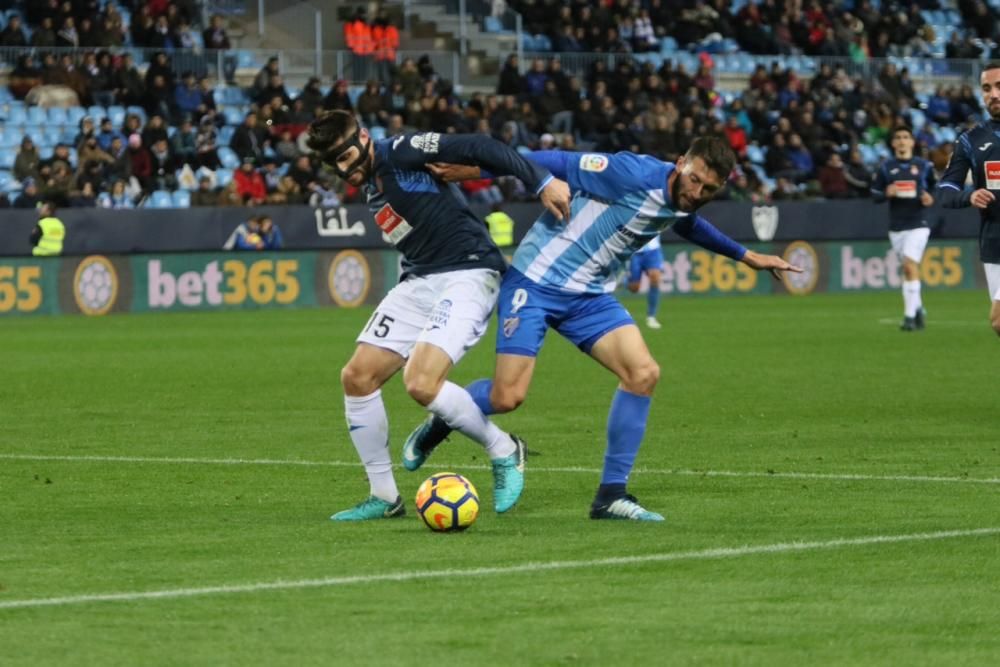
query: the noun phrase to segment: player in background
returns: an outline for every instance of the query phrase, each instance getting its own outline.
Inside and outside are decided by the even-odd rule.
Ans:
[[[990,322],[994,331],[1000,336],[1000,210],[995,193],[1000,190],[1000,62],[992,62],[985,65],[980,76],[980,89],[983,103],[989,115],[989,119],[960,134],[956,140],[954,150],[938,189],[939,199],[945,208],[959,208],[971,206],[979,209],[981,221],[979,239],[980,258],[983,263],[991,301]],[[971,170],[973,190],[965,190],[966,178]]]
[[[503,279],[498,307],[497,359],[494,378],[475,381],[467,388],[485,414],[507,413],[524,402],[547,329],[551,327],[617,376],[620,384],[612,399],[607,424],[606,451],[600,485],[590,509],[590,518],[662,521],[664,517],[643,507],[625,488],[644,435],[652,397],[661,372],[630,315],[614,296],[616,274],[633,253],[669,227],[688,240],[757,269],[802,271],[776,256],[758,254],[731,240],[694,212],[714,197],[733,168],[735,157],[725,141],[712,136],[695,139],[687,153],[674,164],[627,152],[604,154],[546,151],[529,154],[529,159],[567,181],[574,194],[569,221],[566,225],[547,212],[537,220],[514,254],[513,264]],[[451,431],[443,421],[431,417],[413,432],[404,444],[403,465],[414,471]],[[435,165],[434,172],[448,180],[479,177],[480,170]]]
[[[401,281],[384,297],[358,337],[356,350],[341,373],[349,435],[364,465],[370,484],[370,496],[354,507],[331,516],[337,522],[399,517],[406,512],[394,478],[388,444],[388,419],[379,389],[402,368],[407,393],[448,425],[482,444],[492,461],[494,480],[494,508],[503,513],[515,504],[523,487],[524,444],[488,420],[465,389],[446,380],[451,368],[483,335],[494,307],[505,262],[482,221],[474,216],[452,185],[439,182],[424,168],[429,160],[485,164],[496,173],[518,176],[558,218],[569,214],[568,186],[502,143],[477,135],[412,134],[375,142],[350,113],[335,110],[310,123],[308,144],[337,175],[356,187],[363,188],[377,226],[404,257]]]
[[[643,272],[647,276],[649,283],[647,295],[647,309],[646,326],[651,329],[659,329],[663,327],[656,317],[660,296],[661,268],[663,264],[663,257],[660,237],[656,236],[644,246],[632,255],[629,265],[628,290],[636,294],[640,289]]]
[[[900,126],[893,130],[890,141],[894,156],[883,163],[874,176],[871,191],[875,204],[889,200],[889,237],[892,248],[900,259],[903,273],[902,290],[904,306],[904,318],[900,327],[904,331],[922,330],[925,326],[925,312],[921,297],[920,264],[931,233],[924,212],[934,204],[933,192],[936,185],[933,164],[913,155],[915,140],[910,128]]]

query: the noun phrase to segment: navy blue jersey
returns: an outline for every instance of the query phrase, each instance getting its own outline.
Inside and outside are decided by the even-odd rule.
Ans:
[[[989,189],[998,199],[980,211],[981,220],[980,233],[980,259],[985,263],[1000,263],[1000,122],[990,120],[979,124],[960,135],[955,142],[954,151],[939,186],[940,200],[943,206],[950,208],[969,207],[972,190]],[[971,170],[973,189],[965,190],[966,176]]]
[[[890,218],[889,227],[890,231],[902,231],[928,226],[925,217],[925,208],[921,202],[921,195],[925,192],[933,193],[936,183],[936,178],[931,163],[921,158],[913,157],[907,161],[892,157],[884,162],[874,176],[871,192],[876,203],[888,200]],[[887,197],[886,190],[889,185],[895,185],[896,193],[894,197]]]
[[[373,176],[364,189],[376,223],[388,239],[403,255],[403,279],[409,276],[478,268],[487,268],[503,272],[506,268],[504,257],[492,240],[485,223],[472,213],[456,186],[437,180],[425,168],[426,163],[439,162],[483,166],[495,174],[517,176],[536,194],[553,178],[547,170],[530,162],[506,145],[483,135],[443,135],[436,133],[420,133],[376,141]]]

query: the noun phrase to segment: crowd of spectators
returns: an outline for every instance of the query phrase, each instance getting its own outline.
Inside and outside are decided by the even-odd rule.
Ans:
[[[10,92],[23,99],[39,84],[60,86],[98,109],[128,108],[129,113],[82,117],[69,136],[49,153],[25,135],[11,170],[22,186],[12,205],[30,207],[44,197],[64,206],[134,207],[161,191],[187,190],[191,205],[247,205],[309,202],[326,205],[359,200],[359,193],[330,175],[307,152],[302,132],[323,109],[350,109],[379,137],[417,131],[482,133],[515,147],[605,151],[632,150],[674,161],[695,136],[716,135],[726,138],[741,160],[728,189],[729,198],[762,201],[812,196],[867,197],[871,167],[888,152],[885,140],[891,128],[900,124],[914,127],[918,151],[942,170],[951,152],[950,133],[981,113],[977,97],[970,85],[946,86],[918,97],[908,71],[887,62],[875,77],[852,76],[843,67],[821,66],[814,76],[804,77],[778,63],[756,67],[743,90],[719,93],[712,56],[703,51],[693,72],[668,57],[660,66],[623,57],[610,69],[604,59],[581,71],[565,71],[559,56],[533,60],[523,69],[514,54],[506,57],[495,93],[462,96],[433,69],[429,58],[405,59],[382,80],[371,80],[359,91],[344,80],[311,79],[300,89],[287,87],[277,58],[269,59],[246,89],[237,91],[240,105],[220,109],[220,83],[191,71],[177,72],[169,50],[158,51],[144,71],[127,54],[98,49],[57,56],[42,50],[21,56],[10,77]],[[591,20],[589,32],[622,39],[622,32],[606,22],[660,15],[663,3],[653,0],[641,6],[628,0],[611,3],[521,2],[527,20],[559,25]],[[135,23],[184,25],[191,10],[182,3],[150,2],[132,9],[131,40],[136,40]],[[523,195],[517,183],[501,178],[464,184],[470,199],[488,204]],[[229,44],[221,18],[215,16],[203,35],[205,43]],[[788,13],[792,5],[766,0],[738,11]],[[666,24],[679,41],[686,34],[681,11]],[[116,10],[111,3],[91,15],[114,27]],[[813,3],[797,10],[807,16],[829,15],[829,6]],[[851,17],[868,26],[867,0],[859,0]],[[696,1],[695,9],[727,9],[726,3]],[[89,5],[48,0],[47,9]],[[878,15],[876,26],[898,14],[888,10]],[[587,50],[605,49],[605,43],[586,42]],[[43,12],[27,20],[44,22],[52,14]],[[635,49],[635,20],[628,47]],[[876,28],[866,38],[892,32]]]
[[[669,0],[569,0],[562,2],[547,0],[498,0],[522,15],[526,32],[545,36],[555,52],[643,52],[659,50],[661,41],[669,38],[681,47],[706,46],[732,39],[740,51],[758,55],[797,54],[820,56],[849,56],[859,59],[871,57],[931,55],[935,40],[947,40],[950,58],[975,57],[1000,42],[1000,11],[983,0],[958,0],[957,8],[966,30],[957,30],[949,36],[936,34],[935,27],[924,18],[923,11],[944,9],[940,0],[920,0],[913,2],[861,0],[851,3],[815,0],[769,0],[733,2],[726,0],[692,0],[686,3]]]

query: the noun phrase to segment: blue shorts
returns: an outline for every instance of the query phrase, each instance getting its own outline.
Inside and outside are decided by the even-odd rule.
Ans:
[[[627,311],[611,294],[588,294],[570,293],[535,283],[513,268],[509,268],[502,280],[498,305],[498,326],[496,352],[536,357],[541,348],[547,331],[550,326],[585,353],[589,353],[593,345],[608,332],[635,322]]]
[[[658,270],[663,266],[664,258],[660,248],[655,249],[633,254],[630,261],[629,275],[628,282],[632,283],[640,281],[643,272],[653,269]]]

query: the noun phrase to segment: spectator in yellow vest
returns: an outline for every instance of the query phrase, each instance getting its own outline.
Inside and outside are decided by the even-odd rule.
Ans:
[[[513,246],[514,220],[501,209],[501,205],[497,203],[492,206],[492,212],[485,219],[487,223],[491,237],[495,244],[501,249],[505,249]]]
[[[36,256],[57,256],[62,254],[63,244],[65,236],[65,225],[55,216],[56,206],[50,202],[43,202],[39,208],[39,221],[29,237],[34,248],[32,254]]]

